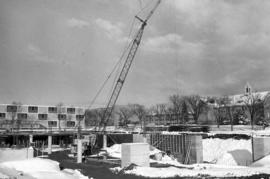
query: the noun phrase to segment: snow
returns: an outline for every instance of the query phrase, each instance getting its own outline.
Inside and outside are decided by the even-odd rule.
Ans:
[[[185,168],[181,168],[173,167],[174,166],[164,168],[144,167],[135,167],[131,170],[127,170],[123,172],[126,174],[132,174],[140,176],[148,177],[153,178],[158,177],[165,178],[178,176],[181,177],[200,177],[204,176],[217,177],[233,177],[250,176],[261,173],[265,173],[270,174],[270,170],[262,170],[259,168],[244,167],[236,166],[225,166],[221,165],[203,164],[195,164],[193,165],[184,165],[181,167],[186,166]],[[110,169],[116,173],[120,171],[121,170],[120,166],[115,168]]]
[[[50,178],[58,179],[88,179],[88,177],[84,176],[77,170],[66,169],[62,171],[60,171],[59,164],[58,162],[47,159],[46,159],[35,158],[31,159],[16,161],[12,161],[0,163],[0,167],[3,168],[14,169],[18,171],[20,171],[29,175],[35,178],[42,179],[52,179]]]
[[[1,179],[10,178],[8,176],[2,173],[0,173],[0,177]]]
[[[68,150],[70,150],[70,148],[63,148],[58,145],[52,145],[52,150],[50,151],[54,152]],[[50,149],[46,148],[41,151],[43,152],[48,152],[49,150]]]
[[[121,158],[121,144],[116,144],[112,145],[112,146],[107,148],[106,151],[109,156],[116,158]]]
[[[263,158],[257,161],[250,165],[252,167],[268,167],[270,171],[270,155],[268,155]]]
[[[100,155],[104,155],[106,154],[111,157],[118,158],[120,159],[121,157],[121,144],[115,144],[110,147],[107,147],[105,150],[105,152],[103,151],[98,154]],[[150,149],[150,154],[148,155],[154,155],[158,153],[165,153],[156,148],[151,146]],[[94,156],[96,155],[91,155]]]
[[[163,154],[160,160],[150,160],[151,163],[170,164],[170,167],[157,168],[153,167],[143,167],[137,166],[130,170],[124,170],[124,174],[133,174],[135,175],[153,178],[157,177],[164,178],[179,176],[180,177],[245,177],[254,175],[259,174],[270,174],[270,155],[250,165],[252,160],[251,150],[251,140],[245,140],[229,139],[210,138],[206,139],[203,139],[203,155],[204,161],[209,162],[214,164],[201,164],[185,165],[178,162],[178,161],[167,155]],[[111,169],[113,172],[117,173],[123,169],[119,167],[116,167]],[[157,153],[162,152],[157,149]]]
[[[230,139],[208,138],[210,139],[203,139],[203,160],[207,162],[219,164],[224,165],[247,165],[251,163],[252,159],[252,154],[251,156],[252,151],[251,146],[251,139],[247,140],[241,139],[242,140]]]

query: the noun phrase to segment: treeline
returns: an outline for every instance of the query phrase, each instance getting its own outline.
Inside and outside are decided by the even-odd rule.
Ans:
[[[189,95],[183,96],[176,94],[170,96],[167,103],[159,104],[154,105],[148,108],[139,104],[130,104],[122,106],[116,106],[113,112],[112,116],[107,125],[110,126],[114,125],[126,127],[130,124],[135,124],[140,125],[142,129],[145,124],[146,119],[154,115],[157,119],[166,117],[169,122],[173,116],[176,121],[176,124],[196,124],[200,123],[199,118],[204,112],[210,119],[211,123],[215,123],[218,127],[221,125],[231,125],[233,131],[233,125],[241,124],[246,125],[250,124],[252,126],[257,125],[266,124],[267,122],[264,112],[265,109],[268,104],[269,94],[263,96],[258,93],[254,93],[249,95],[244,96],[241,101],[233,102],[232,99],[227,96],[217,97],[204,97],[197,95]],[[94,126],[97,128],[101,127],[101,119],[105,109],[95,109],[91,110],[86,110],[85,120],[86,118],[86,126]]]

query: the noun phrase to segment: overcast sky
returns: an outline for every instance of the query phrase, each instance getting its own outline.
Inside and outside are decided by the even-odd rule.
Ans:
[[[19,101],[25,104],[53,105],[62,102],[67,105],[89,105],[91,101],[121,55],[129,39],[129,32],[133,26],[132,36],[140,24],[136,21],[132,27],[134,16],[149,3],[153,2],[138,15],[144,18],[154,1],[150,0],[38,0],[0,0],[0,103],[10,103],[14,101]],[[270,90],[270,32],[270,1],[265,0],[164,0],[150,20],[146,29],[140,46],[119,98],[117,104],[138,103],[149,106],[153,104],[167,102],[169,95],[177,93],[181,94],[220,95],[243,93],[243,88],[247,81],[257,90]],[[98,99],[94,106],[101,106],[106,104],[112,84],[108,83]]]

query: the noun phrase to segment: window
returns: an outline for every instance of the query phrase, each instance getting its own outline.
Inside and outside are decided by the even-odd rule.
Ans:
[[[13,105],[8,105],[7,108],[7,112],[17,112],[17,106]]]
[[[74,127],[75,125],[75,121],[67,121],[67,127]]]
[[[47,114],[38,114],[38,119],[41,120],[47,120],[48,116]]]
[[[75,112],[75,108],[67,108],[67,113],[72,114],[76,113]]]
[[[64,114],[58,114],[58,119],[61,120],[66,120],[66,117],[68,117]]]
[[[83,120],[84,119],[84,115],[76,115],[76,120]]]
[[[57,113],[57,108],[55,107],[48,107],[48,112],[51,113]]]
[[[29,106],[28,108],[28,112],[31,113],[37,113],[38,111],[38,107],[36,106]]]
[[[48,121],[48,127],[57,127],[57,121]]]
[[[6,114],[4,113],[0,113],[0,118],[2,119],[6,117]]]
[[[27,119],[27,114],[25,113],[18,113],[17,116],[18,119]]]

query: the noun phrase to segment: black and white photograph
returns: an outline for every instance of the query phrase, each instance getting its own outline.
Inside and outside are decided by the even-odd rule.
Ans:
[[[0,179],[168,179],[270,179],[270,1],[264,0],[0,0]]]

